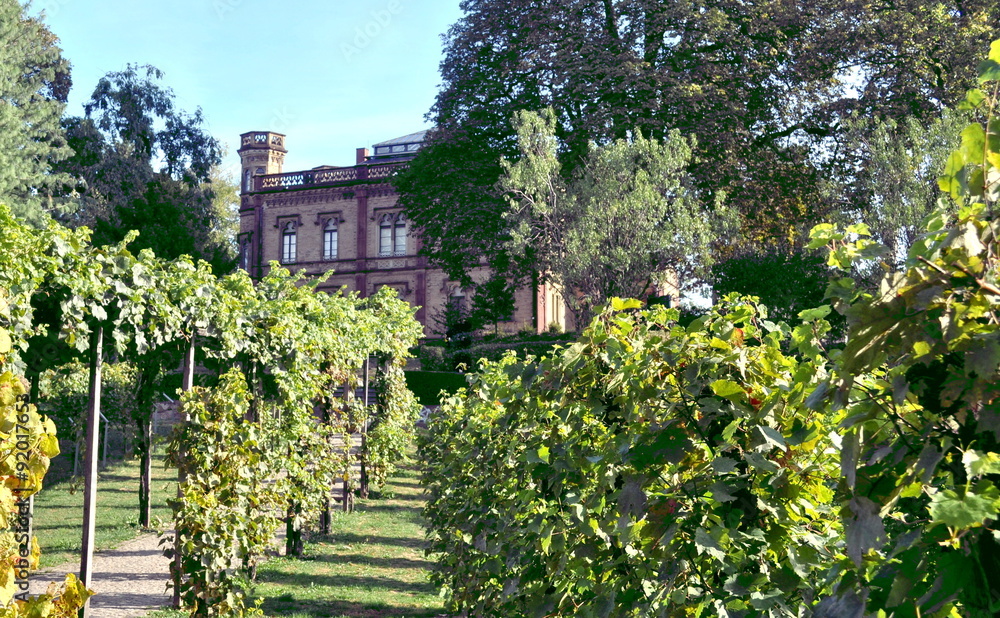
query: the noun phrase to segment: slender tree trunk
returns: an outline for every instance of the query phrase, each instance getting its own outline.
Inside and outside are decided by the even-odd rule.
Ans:
[[[34,372],[29,375],[30,385],[30,391],[29,395],[31,403],[36,405],[39,403],[40,395],[40,373]]]
[[[301,503],[293,500],[289,502],[286,520],[286,556],[302,557],[304,550],[304,546],[301,527],[296,525],[296,521],[302,510]]]
[[[30,383],[29,398],[29,402],[37,406],[40,398],[40,372],[34,372],[29,377]],[[33,524],[34,514],[34,493],[28,499],[28,510],[29,512],[27,534],[29,540],[34,536]]]
[[[332,488],[324,492],[324,505],[323,510],[320,515],[320,527],[321,533],[325,535],[330,533],[332,516],[331,513],[331,498]],[[329,398],[324,398],[322,406],[322,423],[328,427],[331,423],[331,402]],[[332,446],[328,441],[326,446],[332,449]]]
[[[154,384],[160,369],[159,363],[148,357],[140,365],[139,384],[135,410],[133,417],[138,431],[135,451],[139,458],[140,471],[139,488],[139,522],[142,527],[147,528],[151,527],[151,493],[152,481],[151,476],[152,438],[154,405]],[[123,450],[126,454],[129,450],[123,446]]]
[[[248,385],[252,395],[250,399],[249,416],[249,421],[255,423],[259,421],[259,397],[257,391],[257,363],[248,359],[247,378]]]
[[[331,501],[329,495],[326,495],[324,503],[324,508],[320,516],[320,528],[321,534],[327,535],[330,534],[332,514],[331,513]]]

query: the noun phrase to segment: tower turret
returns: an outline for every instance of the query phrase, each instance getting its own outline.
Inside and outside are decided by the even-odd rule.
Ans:
[[[242,161],[241,184],[241,193],[245,195],[254,191],[253,178],[261,175],[281,173],[287,151],[284,146],[285,140],[285,135],[279,133],[264,131],[254,131],[241,135],[241,147],[238,152]]]

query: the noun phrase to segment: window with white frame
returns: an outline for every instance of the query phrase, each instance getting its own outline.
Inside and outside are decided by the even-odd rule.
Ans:
[[[452,310],[459,312],[460,314],[466,310],[466,295],[463,288],[456,286],[450,295],[449,302]]]
[[[389,214],[385,214],[380,218],[379,229],[379,249],[378,253],[380,257],[387,257],[392,255],[393,245],[392,237],[393,231],[393,215]]]
[[[295,263],[297,254],[297,233],[296,226],[294,221],[289,221],[282,227],[282,247],[281,262],[286,264]]]
[[[406,255],[407,220],[404,213],[399,213],[396,218],[394,229],[394,255],[398,256],[402,256]]]
[[[406,256],[406,242],[408,221],[404,213],[384,214],[379,220],[379,249],[378,253],[380,257]]]
[[[336,260],[338,257],[338,222],[336,217],[331,217],[327,222],[324,228],[323,245],[323,260]]]

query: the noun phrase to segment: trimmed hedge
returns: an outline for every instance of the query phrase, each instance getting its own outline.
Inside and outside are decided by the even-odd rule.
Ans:
[[[556,335],[546,334],[516,338],[505,338],[473,342],[469,347],[450,347],[438,344],[423,344],[416,353],[423,369],[430,371],[453,371],[463,364],[466,371],[477,371],[480,359],[498,361],[511,349],[522,360],[530,355],[538,358],[549,355],[555,346],[568,346],[575,340],[576,334]]]
[[[448,395],[452,395],[467,385],[464,374],[449,372],[424,371],[405,371],[407,388],[414,394],[421,405],[426,406],[440,405],[440,391],[445,391]]]

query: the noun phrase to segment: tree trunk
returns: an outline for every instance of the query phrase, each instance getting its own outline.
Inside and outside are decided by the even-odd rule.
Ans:
[[[139,453],[140,475],[139,498],[139,522],[141,527],[148,529],[151,525],[151,483],[152,425],[151,418],[147,417],[143,419],[138,419],[139,431],[139,440],[137,446]]]
[[[327,535],[330,534],[331,526],[331,520],[332,516],[331,511],[331,501],[329,495],[327,495],[324,504],[324,508],[320,516],[320,528],[321,534]]]
[[[301,504],[295,501],[289,502],[286,520],[286,556],[302,557],[304,551],[304,547],[301,528],[296,526],[295,523],[297,516],[301,514]]]
[[[39,403],[40,395],[40,373],[34,372],[29,375],[30,385],[30,396],[29,401],[33,404],[37,405]]]

